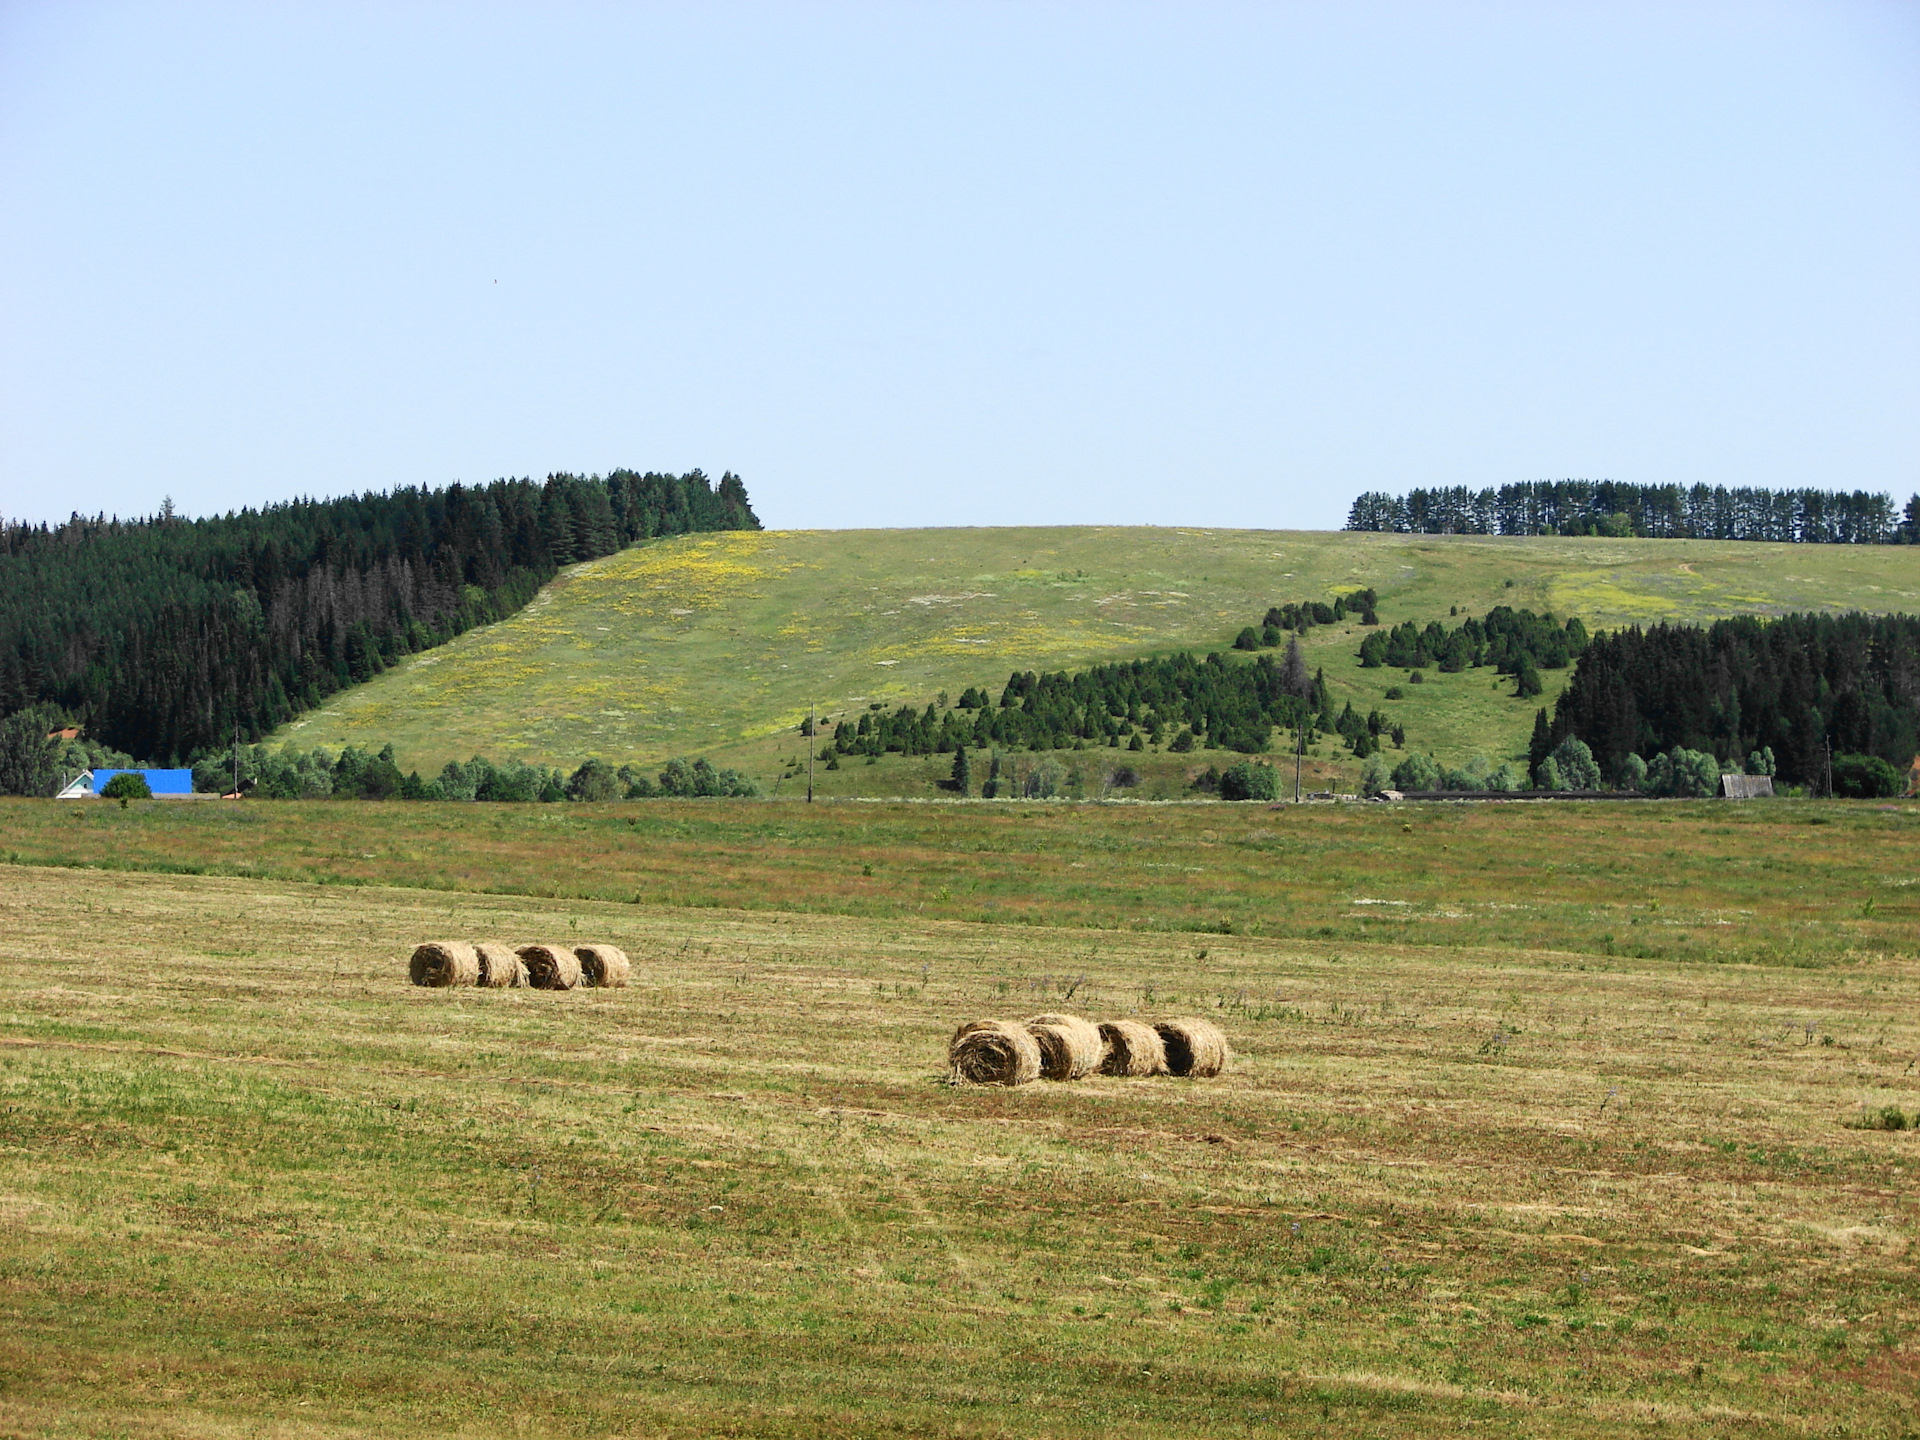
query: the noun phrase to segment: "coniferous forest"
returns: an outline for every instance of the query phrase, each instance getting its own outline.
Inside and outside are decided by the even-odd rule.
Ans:
[[[1476,491],[1463,487],[1409,490],[1404,497],[1371,491],[1355,499],[1345,528],[1350,531],[1494,535],[1592,535],[1842,544],[1920,543],[1920,494],[1900,510],[1886,493],[1692,486],[1645,486],[1606,481],[1566,480],[1513,484]]]
[[[518,611],[563,565],[598,557],[652,536],[759,527],[742,482],[729,472],[716,485],[697,470],[680,476],[619,470],[603,478],[567,475],[321,500],[302,500],[189,521],[170,512],[139,521],[75,516],[60,526],[13,524],[0,529],[0,717],[39,708],[81,724],[104,745],[160,764],[264,734],[343,687],[371,678],[396,660]]]
[[[1708,626],[1668,625],[1603,633],[1589,639],[1551,721],[1536,736],[1536,753],[1572,736],[1585,743],[1606,773],[1615,775],[1630,754],[1646,759],[1677,749],[1704,753],[1735,766],[1755,752],[1771,750],[1779,775],[1785,782],[1824,785],[1829,757],[1872,757],[1903,771],[1920,749],[1920,617],[1855,613],[1730,618]]]

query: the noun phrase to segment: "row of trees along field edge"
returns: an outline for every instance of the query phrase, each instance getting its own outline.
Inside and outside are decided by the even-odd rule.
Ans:
[[[1465,487],[1415,488],[1403,496],[1371,491],[1354,500],[1345,529],[1352,531],[1514,536],[1557,535],[1737,540],[1791,543],[1920,544],[1920,493],[1900,511],[1887,493],[1710,486],[1654,486],[1574,479],[1523,483],[1476,490]]]

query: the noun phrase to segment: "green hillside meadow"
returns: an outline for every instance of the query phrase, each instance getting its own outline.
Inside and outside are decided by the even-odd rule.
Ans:
[[[824,720],[877,703],[921,705],[974,684],[999,688],[1013,669],[1058,669],[1176,649],[1222,650],[1271,604],[1372,585],[1384,624],[1482,614],[1497,603],[1580,616],[1591,627],[1797,610],[1920,609],[1920,555],[1908,548],[1591,538],[1531,538],[1123,527],[726,532],[665,539],[569,568],[520,614],[409,660],[283,729],[273,739],[302,747],[393,744],[403,768],[431,774],[446,761],[478,754],[568,766],[591,754],[620,764],[704,753],[791,793],[791,765],[806,749],[795,728],[815,702]],[[1407,725],[1408,745],[1451,762],[1522,755],[1537,704],[1552,703],[1569,672],[1547,672],[1547,696],[1526,703],[1487,670],[1428,676],[1414,688],[1403,671],[1358,668],[1358,625],[1316,628],[1306,641],[1310,662],[1324,667],[1336,700],[1385,710]],[[827,794],[927,794],[948,761],[894,757],[816,776]],[[1147,756],[1145,793],[1173,793],[1199,757]],[[1358,765],[1330,745],[1308,769],[1319,781],[1350,780]],[[1408,698],[1383,699],[1396,683]]]

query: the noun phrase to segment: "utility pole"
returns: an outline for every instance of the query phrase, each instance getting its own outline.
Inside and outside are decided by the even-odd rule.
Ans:
[[[233,755],[233,784],[232,793],[238,796],[240,792],[240,758],[238,752],[240,740],[240,730],[236,722],[234,734]]]
[[[817,739],[817,708],[811,701],[808,728],[809,747],[807,804],[814,803],[814,779],[815,747],[812,742]]]
[[[1304,721],[1300,721],[1297,727],[1296,778],[1294,801],[1297,805],[1301,800],[1301,770],[1304,752]]]

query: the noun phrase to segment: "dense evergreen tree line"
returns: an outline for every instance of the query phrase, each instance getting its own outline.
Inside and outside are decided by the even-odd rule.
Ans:
[[[560,566],[604,555],[653,535],[759,527],[740,479],[728,473],[715,486],[698,470],[679,476],[621,470],[604,478],[555,475],[543,483],[507,479],[476,487],[415,488],[322,501],[302,500],[193,521],[165,512],[147,520],[74,517],[60,526],[0,526],[0,716],[51,703],[110,746],[161,762],[243,735],[256,738],[345,686],[370,678],[397,659],[519,610]]]
[[[1505,535],[1603,535],[1821,543],[1920,543],[1920,494],[1899,511],[1887,493],[1710,486],[1643,486],[1608,481],[1564,480],[1515,484],[1479,490],[1462,487],[1411,490],[1403,497],[1372,491],[1355,499],[1345,528],[1352,531]]]
[[[1632,756],[1646,763],[1677,750],[1707,755],[1733,769],[1765,757],[1785,782],[1825,786],[1829,755],[1870,757],[1903,771],[1920,749],[1920,616],[1853,614],[1724,619],[1709,626],[1662,625],[1646,630],[1632,627],[1596,636],[1586,646],[1549,723],[1542,712],[1533,737],[1534,763],[1569,736],[1584,742],[1608,776],[1620,775]]]

